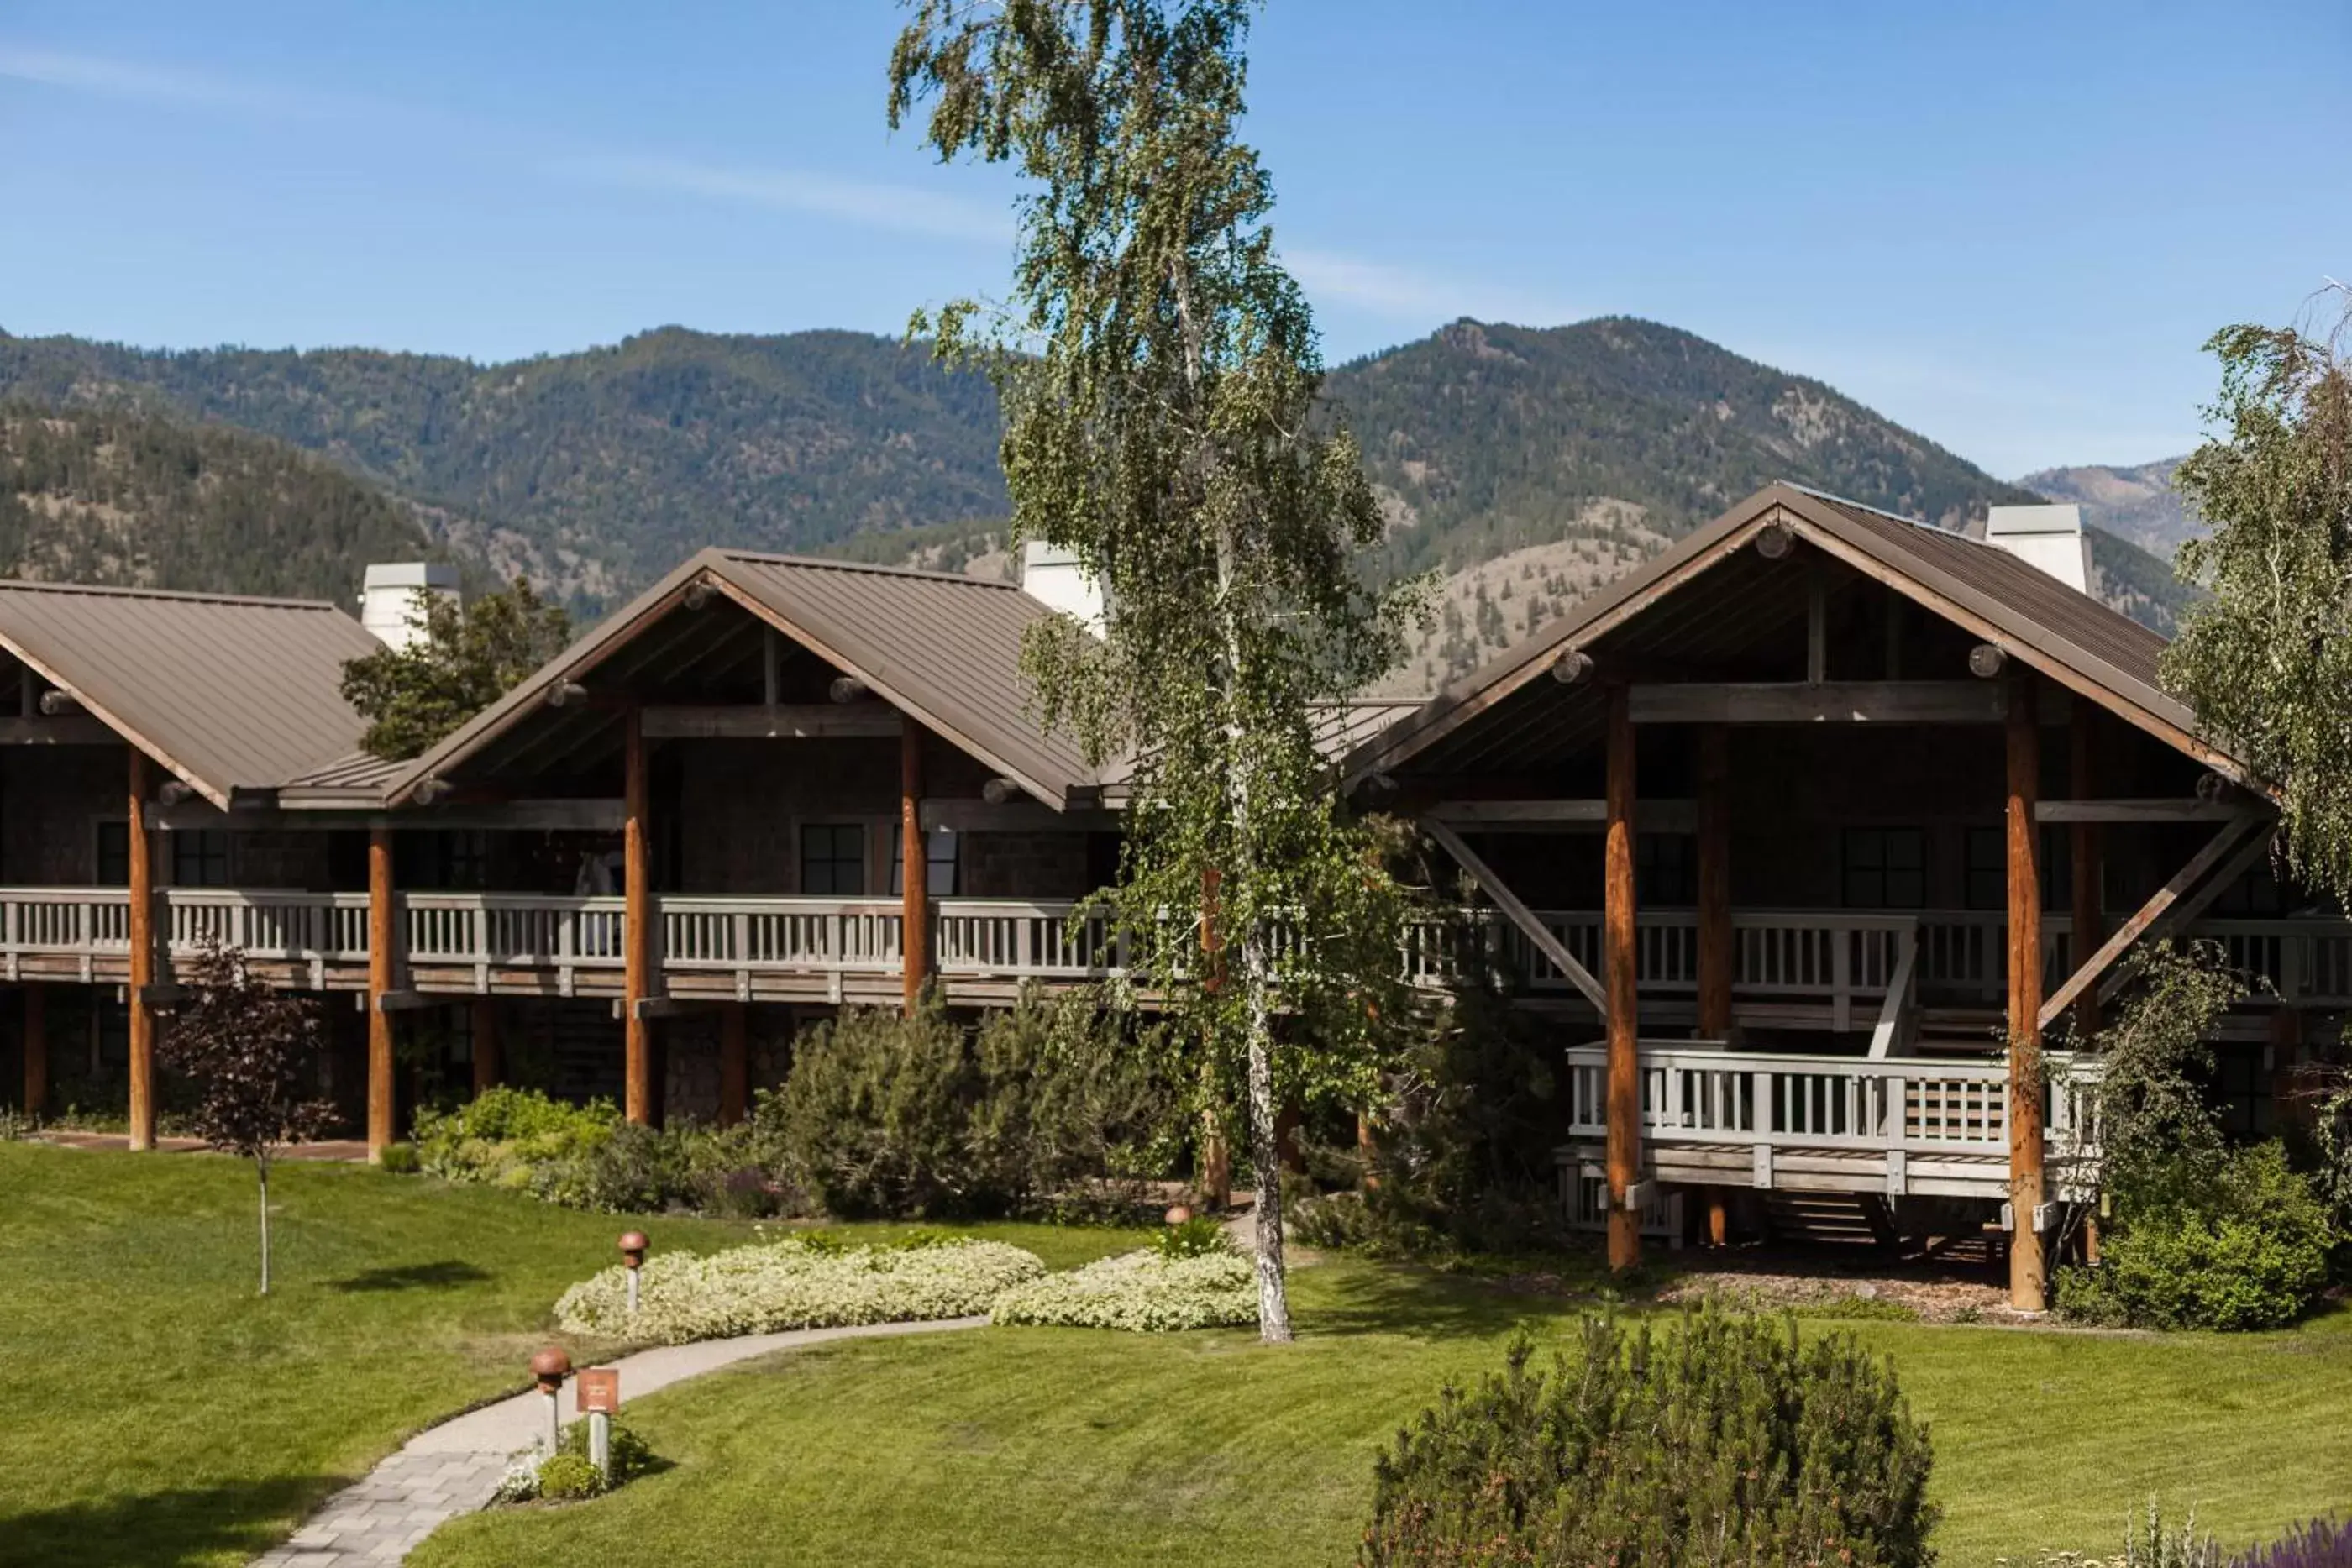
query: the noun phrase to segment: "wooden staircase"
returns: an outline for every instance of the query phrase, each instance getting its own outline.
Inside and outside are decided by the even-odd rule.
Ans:
[[[1775,1189],[1763,1194],[1767,1223],[1775,1241],[1813,1246],[1893,1249],[1900,1241],[1885,1198],[1870,1194],[1794,1191]]]

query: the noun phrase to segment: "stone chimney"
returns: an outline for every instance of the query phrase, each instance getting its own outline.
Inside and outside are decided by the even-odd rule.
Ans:
[[[2090,546],[2083,526],[2081,507],[2074,504],[1990,507],[1984,537],[1986,543],[2011,553],[2081,593],[2090,591]]]
[[[371,565],[365,569],[362,591],[359,598],[362,627],[389,646],[405,650],[422,638],[425,631],[425,602],[426,596],[457,601],[460,593],[457,568],[446,563],[413,562]]]
[[[1025,593],[1050,609],[1073,616],[1092,633],[1100,636],[1105,627],[1106,601],[1100,582],[1082,569],[1075,554],[1035,540],[1024,541],[1020,582]]]

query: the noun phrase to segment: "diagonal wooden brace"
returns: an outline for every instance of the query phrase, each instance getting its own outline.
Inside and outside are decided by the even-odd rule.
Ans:
[[[1605,1023],[1609,1012],[1604,988],[1466,844],[1454,829],[1441,821],[1423,818],[1421,824],[1424,831],[1459,862],[1502,913],[1548,960],[1554,964],[1598,1010]]]
[[[2159,937],[2195,916],[2268,845],[2273,824],[2267,817],[2240,817],[2224,824],[2214,838],[2139,908],[2095,953],[2081,964],[2043,1004],[2038,1015],[2038,1027],[2046,1031],[2088,988],[2101,980],[2127,949],[2144,938]]]

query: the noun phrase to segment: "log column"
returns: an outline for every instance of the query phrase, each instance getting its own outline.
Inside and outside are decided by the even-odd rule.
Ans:
[[[1697,1038],[1728,1042],[1736,1037],[1732,1003],[1736,962],[1730,894],[1730,779],[1728,732],[1722,725],[1701,727],[1697,737]],[[1719,1186],[1706,1188],[1706,1242],[1716,1248],[1727,1244],[1727,1194]]]
[[[2040,756],[2032,677],[2021,675],[2009,685],[2006,722],[2008,935],[2007,946],[2011,1214],[2011,1291],[2013,1309],[2039,1312],[2046,1306],[2046,1278],[2042,1237],[2034,1222],[2043,1198],[2044,1115],[2039,1014],[2042,999],[2041,949],[2041,885],[2035,816]]]
[[[2102,902],[2102,834],[2099,823],[2079,821],[2071,826],[2072,925],[2071,950],[2072,967],[2080,967],[2105,940]],[[2097,790],[2096,749],[2099,709],[2087,701],[2076,700],[2070,706],[2071,791],[2077,800],[2095,799]],[[2086,987],[2074,1009],[2074,1029],[2077,1041],[2086,1041],[2098,1032],[2101,1021],[2097,986]]]
[[[147,757],[134,747],[130,750],[127,822],[128,895],[129,1147],[134,1150],[152,1150],[156,1140],[153,1071],[154,1019],[148,999],[154,979],[153,873],[148,808],[150,768]]]
[[[929,975],[929,908],[928,888],[928,854],[920,821],[922,785],[922,730],[912,716],[902,715],[901,751],[902,967],[904,1008],[910,1015],[917,1009]]]
[[[650,1124],[655,1116],[650,1026],[645,1005],[652,994],[654,921],[649,885],[649,783],[641,708],[632,704],[625,712],[624,754],[625,817],[624,851],[625,905],[625,1116],[633,1124]]]
[[[1606,1175],[1608,1193],[1608,1257],[1612,1271],[1634,1268],[1640,1258],[1640,1217],[1631,1205],[1631,1192],[1638,1179],[1640,1098],[1636,954],[1635,862],[1635,733],[1631,718],[1628,689],[1622,684],[1610,687],[1608,700],[1604,926],[1605,985],[1608,1002],[1606,1070]]]
[[[477,1096],[499,1085],[503,1078],[503,1066],[497,1024],[497,1009],[493,998],[484,996],[476,998],[470,1004],[469,1014],[474,1092]]]
[[[23,988],[23,1104],[26,1115],[37,1119],[45,1110],[48,1091],[48,1052],[46,1025],[46,989],[39,985],[28,984]]]
[[[395,1137],[395,1077],[394,1020],[386,1001],[396,982],[398,955],[392,830],[380,826],[371,829],[368,853],[369,880],[367,1136],[370,1163],[379,1163]]]
[[[718,1118],[720,1126],[731,1126],[740,1124],[747,1114],[750,1098],[747,1005],[740,1001],[721,1004],[719,1020],[719,1098]]]

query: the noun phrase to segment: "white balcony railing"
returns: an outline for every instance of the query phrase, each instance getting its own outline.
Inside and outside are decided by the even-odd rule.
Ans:
[[[1842,1027],[1867,1028],[1911,953],[1916,993],[1925,1003],[1966,998],[1998,1007],[2004,984],[2005,932],[1999,912],[1878,912],[1736,911],[1734,995],[1751,1001],[1801,999],[1830,1006]],[[890,973],[902,962],[902,911],[899,900],[660,894],[659,959],[672,971]],[[413,967],[619,969],[625,957],[625,902],[617,897],[412,892],[400,895],[398,915],[405,958]],[[1125,949],[1108,920],[1097,916],[1072,927],[1072,902],[952,898],[933,901],[933,963],[946,976],[1079,980],[1117,973]],[[364,894],[176,887],[162,892],[158,917],[165,941],[183,953],[208,936],[259,957],[320,965],[364,964],[369,951]],[[2222,943],[2233,963],[2261,976],[2284,1000],[2352,1006],[2352,924],[2326,920],[2203,921],[2194,930]],[[128,951],[128,897],[121,888],[0,887],[0,957],[119,958]],[[1401,939],[1401,958],[1410,978],[1434,983],[1457,971],[1466,946],[1500,952],[1537,994],[1567,992],[1570,982],[1512,925],[1486,911],[1464,920],[1418,921]],[[1645,995],[1688,996],[1696,990],[1696,915],[1686,909],[1647,912],[1637,920],[1638,980]],[[1561,944],[1596,974],[1601,967],[1601,916],[1596,912],[1538,912]],[[2053,984],[2072,963],[2068,922],[2054,915],[2044,919],[2045,969]]]

